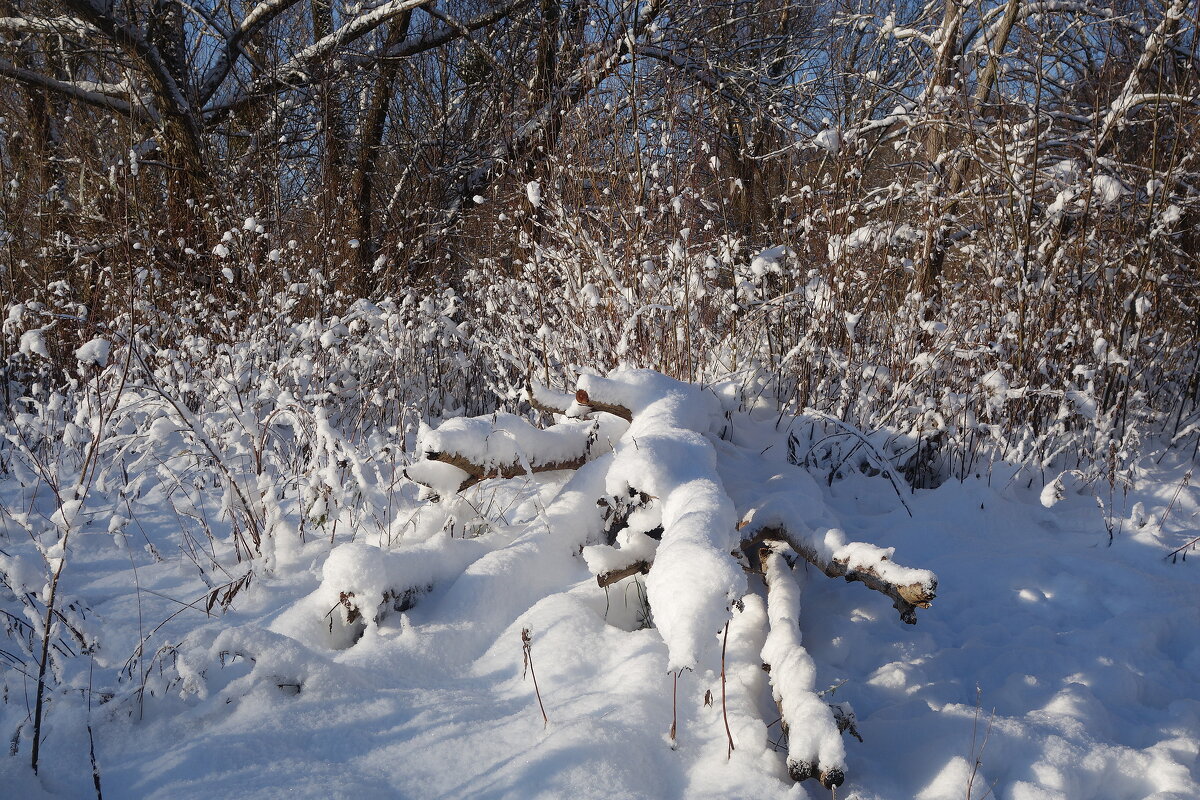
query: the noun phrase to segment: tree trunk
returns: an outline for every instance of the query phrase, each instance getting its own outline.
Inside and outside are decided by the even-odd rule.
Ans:
[[[358,291],[361,296],[369,296],[377,283],[374,277],[374,263],[382,247],[374,232],[371,201],[374,188],[374,179],[378,168],[377,161],[382,152],[382,145],[392,93],[392,87],[400,65],[400,59],[384,59],[380,64],[378,77],[373,88],[366,119],[363,125],[359,154],[354,176],[356,227],[356,237],[359,241],[359,272],[357,276]],[[406,11],[389,26],[384,52],[405,39],[410,25],[412,11]]]

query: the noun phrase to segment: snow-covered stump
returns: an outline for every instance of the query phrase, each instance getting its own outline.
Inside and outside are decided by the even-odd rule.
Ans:
[[[489,478],[510,478],[546,472],[577,469],[598,455],[609,452],[624,423],[611,420],[570,420],[542,429],[513,414],[498,412],[489,416],[451,419],[435,430],[422,426],[418,438],[422,459],[405,469],[405,475],[440,497],[447,497]]]
[[[816,670],[813,661],[803,646],[799,626],[800,590],[795,576],[782,553],[775,547],[767,546],[760,551],[768,593],[767,608],[770,630],[762,650],[763,661],[768,665],[773,696],[780,710],[782,728],[788,736],[787,768],[790,776],[798,782],[815,777],[828,789],[842,784],[845,776],[845,751],[840,728],[832,710],[816,693]]]
[[[742,532],[751,534],[742,543],[743,551],[753,554],[761,543],[773,541],[785,542],[801,557],[831,578],[844,577],[847,582],[858,582],[889,597],[904,623],[916,624],[916,608],[929,608],[936,596],[937,576],[931,571],[903,566],[891,561],[895,548],[882,548],[866,542],[845,542],[844,534],[839,529],[831,528],[823,536],[805,535],[794,529],[775,524],[758,527],[751,523],[743,525]]]

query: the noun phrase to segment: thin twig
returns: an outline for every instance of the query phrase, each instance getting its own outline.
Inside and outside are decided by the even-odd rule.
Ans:
[[[531,650],[532,644],[532,637],[530,629],[524,628],[521,633],[523,653],[523,679],[524,677],[526,668],[533,680],[535,692],[544,722],[544,727],[548,725],[548,717],[541,697],[539,688],[533,663]]]
[[[727,707],[726,680],[726,655],[729,626],[729,621],[727,621],[723,633],[721,664],[721,679],[722,711],[727,739],[728,746],[727,751],[727,760],[731,759],[731,754],[736,749],[731,732],[728,718]]]

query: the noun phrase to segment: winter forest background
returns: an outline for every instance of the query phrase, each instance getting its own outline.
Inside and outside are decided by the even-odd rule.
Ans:
[[[1194,797],[1200,790],[1200,606],[1194,564],[1200,496],[1190,480],[1200,440],[1200,44],[1194,0],[381,0],[0,0],[0,656],[1,778],[30,796],[464,796],[749,797]],[[819,578],[821,572],[883,591],[907,620],[938,592],[916,629],[899,623],[884,597]]]

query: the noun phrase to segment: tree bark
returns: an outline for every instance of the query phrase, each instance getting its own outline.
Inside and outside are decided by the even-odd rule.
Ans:
[[[379,74],[372,90],[368,111],[360,137],[361,143],[354,178],[356,225],[356,238],[360,241],[358,285],[360,296],[368,296],[376,285],[373,277],[374,263],[381,248],[374,232],[371,201],[374,189],[374,179],[378,168],[377,161],[382,152],[382,144],[392,93],[392,87],[400,66],[400,58],[383,58],[380,63]],[[412,11],[406,11],[390,24],[384,48],[385,52],[406,38],[410,26]]]

